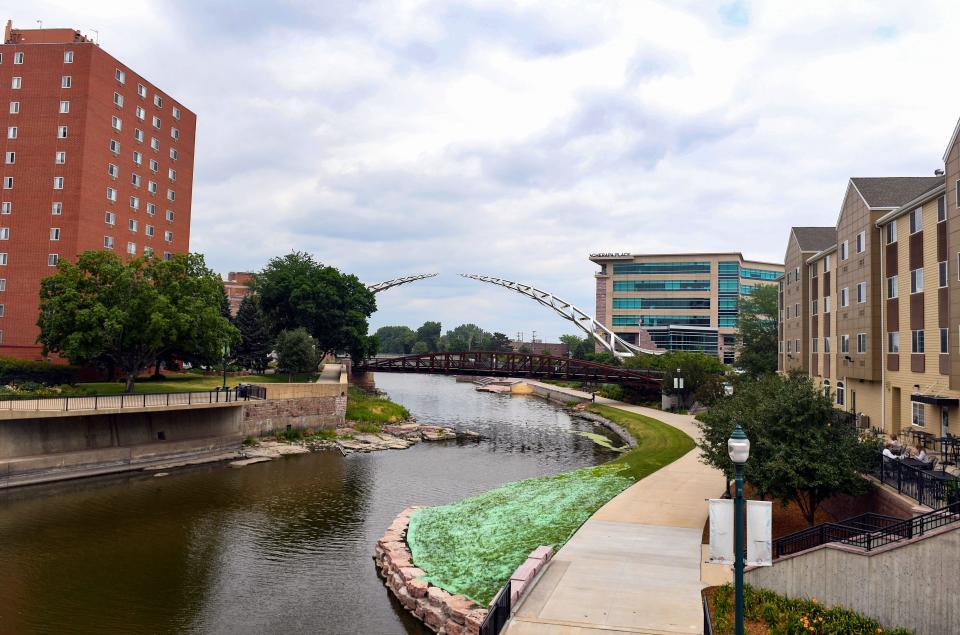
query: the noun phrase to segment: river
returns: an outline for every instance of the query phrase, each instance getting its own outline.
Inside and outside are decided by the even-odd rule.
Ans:
[[[437,505],[453,501],[511,481],[556,473],[607,461],[611,455],[574,431],[591,431],[589,424],[572,419],[557,406],[535,397],[514,397],[475,392],[473,384],[458,384],[450,377],[377,374],[377,385],[422,421],[481,432],[483,440],[419,444],[407,450],[342,456],[334,451],[299,455],[234,470],[221,464],[178,470],[162,478],[139,473],[0,492],[0,633],[267,633],[394,634],[427,632],[393,600],[377,576],[371,557],[374,543],[399,511],[411,504]]]

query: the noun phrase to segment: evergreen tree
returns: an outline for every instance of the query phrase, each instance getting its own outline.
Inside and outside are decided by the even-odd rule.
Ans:
[[[233,317],[231,313],[229,298],[226,291],[225,287],[221,287],[222,292],[222,296],[220,310],[222,316],[228,320],[232,322],[233,321]]]
[[[266,369],[268,362],[268,356],[272,349],[272,343],[265,317],[258,304],[251,296],[243,298],[234,321],[235,325],[240,331],[241,340],[235,352],[237,362],[241,367],[252,369],[258,373],[262,373]]]

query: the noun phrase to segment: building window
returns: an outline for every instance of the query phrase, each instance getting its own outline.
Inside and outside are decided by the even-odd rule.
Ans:
[[[144,134],[142,130],[140,129],[135,129],[134,131],[134,135],[135,141],[142,143],[144,140]]]
[[[829,254],[825,256],[824,255],[823,264],[823,272],[827,274],[830,270],[831,258]]]
[[[0,304],[0,318],[4,317],[5,311],[5,309],[4,304]]]
[[[179,130],[177,128],[173,127],[172,129],[171,127],[171,137],[175,140],[179,140],[180,136]]]
[[[57,139],[64,139],[68,138],[68,126],[58,126]]]
[[[72,51],[65,51],[64,54],[64,58],[63,60],[65,64],[73,63],[74,59],[74,52]]]
[[[148,215],[153,216],[156,214],[156,205],[153,203],[148,203],[146,207],[146,211]]]
[[[20,102],[16,101],[11,101],[10,104],[10,114],[18,114],[20,111]]]
[[[115,72],[115,78],[118,83],[123,84],[125,83],[125,72],[120,69],[116,69]]]
[[[172,242],[173,238],[173,232],[168,230],[164,232],[164,240],[168,242]]]
[[[166,210],[166,212],[165,216],[166,220],[172,222],[175,218],[175,214],[173,210]]]
[[[131,184],[135,187],[140,187],[142,181],[141,177],[137,174],[133,173],[131,177]]]
[[[119,155],[121,146],[119,142],[115,140],[110,140],[110,150],[114,155]]]
[[[0,266],[4,266],[8,265],[8,254],[6,253],[0,253]]]
[[[112,116],[111,121],[112,119],[112,126],[115,130],[120,131],[122,128],[122,122],[120,118],[115,116]]]
[[[172,253],[170,252],[166,252],[166,250],[163,254],[163,260],[168,261],[172,260]]]
[[[861,231],[863,232],[858,233],[856,239],[856,249],[857,253],[862,253],[865,251],[866,237],[866,231]]]
[[[0,205],[0,214],[6,215],[10,215],[12,212],[12,202],[3,202]]]
[[[119,107],[123,107],[123,96],[115,91],[113,99],[115,105]]]
[[[916,426],[923,427],[925,426],[924,409],[924,404],[917,402],[911,402],[912,406],[912,424]]]
[[[143,247],[143,252],[144,256],[152,256],[154,252],[152,248],[148,246]]]
[[[16,154],[15,152],[6,152],[5,155],[5,164],[15,164]]]
[[[923,269],[921,268],[910,271],[910,290],[911,294],[923,292]]]
[[[135,111],[135,115],[138,120],[143,121],[144,121],[145,117],[145,110],[140,106],[136,106]]]
[[[827,398],[831,396],[830,385],[830,381],[826,379],[823,382],[822,387],[824,394]]]
[[[147,90],[145,86],[141,84],[137,84],[137,92],[139,97],[142,98],[146,98],[147,94]]]
[[[174,161],[178,159],[178,153],[177,149],[171,147],[170,152],[170,156],[171,160],[175,160]]]
[[[155,151],[159,151],[160,148],[160,144],[158,139],[152,137],[151,140],[150,144],[151,148]]]
[[[924,353],[924,330],[912,330],[912,353],[920,354]]]
[[[51,209],[51,214],[57,216],[62,215],[62,211],[63,207],[62,202],[53,202]]]
[[[909,228],[910,234],[914,234],[922,230],[922,208],[918,208],[910,212],[909,217]]]
[[[867,340],[866,333],[857,333],[857,353],[861,354],[866,353],[867,349]]]
[[[791,317],[791,308],[792,307],[788,306],[786,308],[786,319],[790,319]]]
[[[24,63],[24,52],[15,52],[13,58],[13,63],[16,65],[20,65]]]
[[[898,276],[895,275],[887,278],[887,298],[891,299],[898,297]],[[960,254],[958,254],[958,258],[960,258]]]
[[[849,306],[849,292],[848,288],[842,288],[840,295],[840,306],[845,307]]]
[[[947,261],[943,261],[938,264],[938,280],[939,288],[947,287],[948,283],[948,265]]]
[[[6,291],[5,290],[6,282],[6,278],[0,278],[0,292]]]
[[[787,354],[792,352],[792,340],[787,340],[786,343],[786,350]]]
[[[3,241],[9,240],[10,233],[10,229],[7,227],[0,227],[0,240],[5,240]]]
[[[866,282],[861,282],[856,285],[857,301],[859,303],[864,303],[867,301],[866,290]]]
[[[148,181],[148,188],[147,188],[150,193],[156,194],[158,190],[158,186],[156,182],[152,181]]]
[[[938,219],[938,223],[946,221],[946,211],[945,196],[940,196],[937,201]]]
[[[133,154],[133,162],[138,166],[142,165],[142,155],[139,151],[134,151]]]
[[[60,190],[64,189],[64,177],[54,177],[53,182],[53,189]]]
[[[175,191],[171,189],[167,189],[167,196],[168,200],[173,201],[175,200]]]
[[[12,177],[4,177],[3,184],[4,189],[13,189],[14,183],[14,178]]]
[[[891,244],[897,241],[896,221],[892,221],[886,225],[886,244]]]
[[[800,353],[801,351],[800,343],[800,339],[796,339],[795,342],[795,352]]]
[[[831,352],[830,342],[830,338],[828,337],[824,337],[823,340],[823,344],[824,344],[823,348],[823,352],[826,354]]]
[[[116,217],[115,213],[107,211],[105,214],[105,223],[110,226],[115,226]]]
[[[840,261],[844,261],[848,259],[848,241],[844,240],[840,245]]]
[[[155,229],[151,224],[150,226],[149,224],[145,226],[145,234],[149,237],[153,237],[155,234]]]
[[[12,77],[12,79],[11,88],[15,90],[20,89],[21,89],[22,85],[22,78],[20,77]]]
[[[16,139],[18,135],[18,128],[15,126],[11,126],[9,127],[8,128],[8,139]]]
[[[179,108],[175,106],[172,109],[172,114],[174,118],[174,119],[179,120],[181,117],[181,112]]]
[[[170,181],[176,181],[177,175],[176,171],[174,169],[170,168],[168,170],[168,177]]]
[[[48,254],[48,267],[56,267],[58,263],[59,259],[59,254]]]
[[[161,121],[159,117],[155,115],[152,118],[152,122],[153,128],[159,130],[161,127]]]
[[[136,244],[132,242],[128,242],[127,247],[127,253],[131,255],[135,255],[137,251]]]
[[[111,201],[112,202],[116,202],[117,198],[117,192],[114,188],[110,188],[108,187],[106,191],[107,193],[107,199]]]
[[[62,88],[67,89],[71,88],[72,84],[72,77],[70,76],[62,76],[62,80],[61,85]]]
[[[817,353],[818,351],[818,342],[819,342],[818,338],[812,338],[811,341],[811,352],[813,353]]]
[[[60,228],[55,227],[50,229],[50,240],[53,241],[59,241],[60,239]]]
[[[114,240],[112,236],[104,236],[104,248],[107,249],[113,249],[114,245]]]
[[[118,178],[119,174],[119,169],[116,165],[112,164],[108,164],[108,175],[114,179]]]
[[[132,196],[130,198],[130,207],[135,210],[139,209],[140,202],[138,197]]]
[[[845,354],[849,353],[849,335],[840,335],[840,352]]]
[[[154,98],[154,105],[158,108],[162,108],[163,104],[163,100],[162,99],[159,95],[155,95]]]
[[[65,164],[66,160],[66,152],[62,151],[57,151],[55,155],[55,163],[61,165]]]
[[[129,221],[128,219],[128,227],[129,231],[136,233],[138,230],[138,221],[134,219],[130,219]]]
[[[800,317],[800,311],[799,309],[800,305],[801,304],[797,303],[794,305],[795,317]]]
[[[841,406],[845,405],[845,391],[844,382],[838,381],[836,388],[836,403]]]
[[[826,314],[830,313],[831,307],[831,297],[827,296],[823,298],[823,312]]]
[[[149,165],[151,172],[156,173],[159,169],[159,164],[157,160],[153,159],[149,160]]]
[[[939,331],[940,339],[940,354],[946,354],[949,352],[948,337],[949,328],[940,328]]]

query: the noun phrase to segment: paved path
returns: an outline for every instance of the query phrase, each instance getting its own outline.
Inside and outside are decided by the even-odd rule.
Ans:
[[[718,497],[725,488],[723,474],[700,463],[697,449],[631,486],[596,512],[564,546],[521,603],[505,632],[509,635],[582,635],[619,632],[657,634],[702,632],[700,564],[702,530],[707,517],[707,498]],[[697,438],[693,418],[597,398],[598,402],[656,418]]]

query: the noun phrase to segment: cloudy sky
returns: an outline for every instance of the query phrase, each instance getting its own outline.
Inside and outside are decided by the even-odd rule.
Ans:
[[[932,175],[960,114],[956,61],[960,2],[940,2],[711,2],[704,0],[643,1],[374,1],[128,0],[120,2],[44,0],[7,4],[16,26],[68,26],[98,32],[102,46],[199,114],[191,244],[218,271],[259,269],[271,257],[297,248],[370,282],[421,272],[440,272],[440,277],[381,293],[373,325],[476,322],[488,329],[552,339],[575,328],[522,296],[455,276],[462,271],[484,273],[535,284],[593,312],[593,266],[589,252],[742,251],[748,258],[781,261],[789,226],[834,224],[848,176]]]

